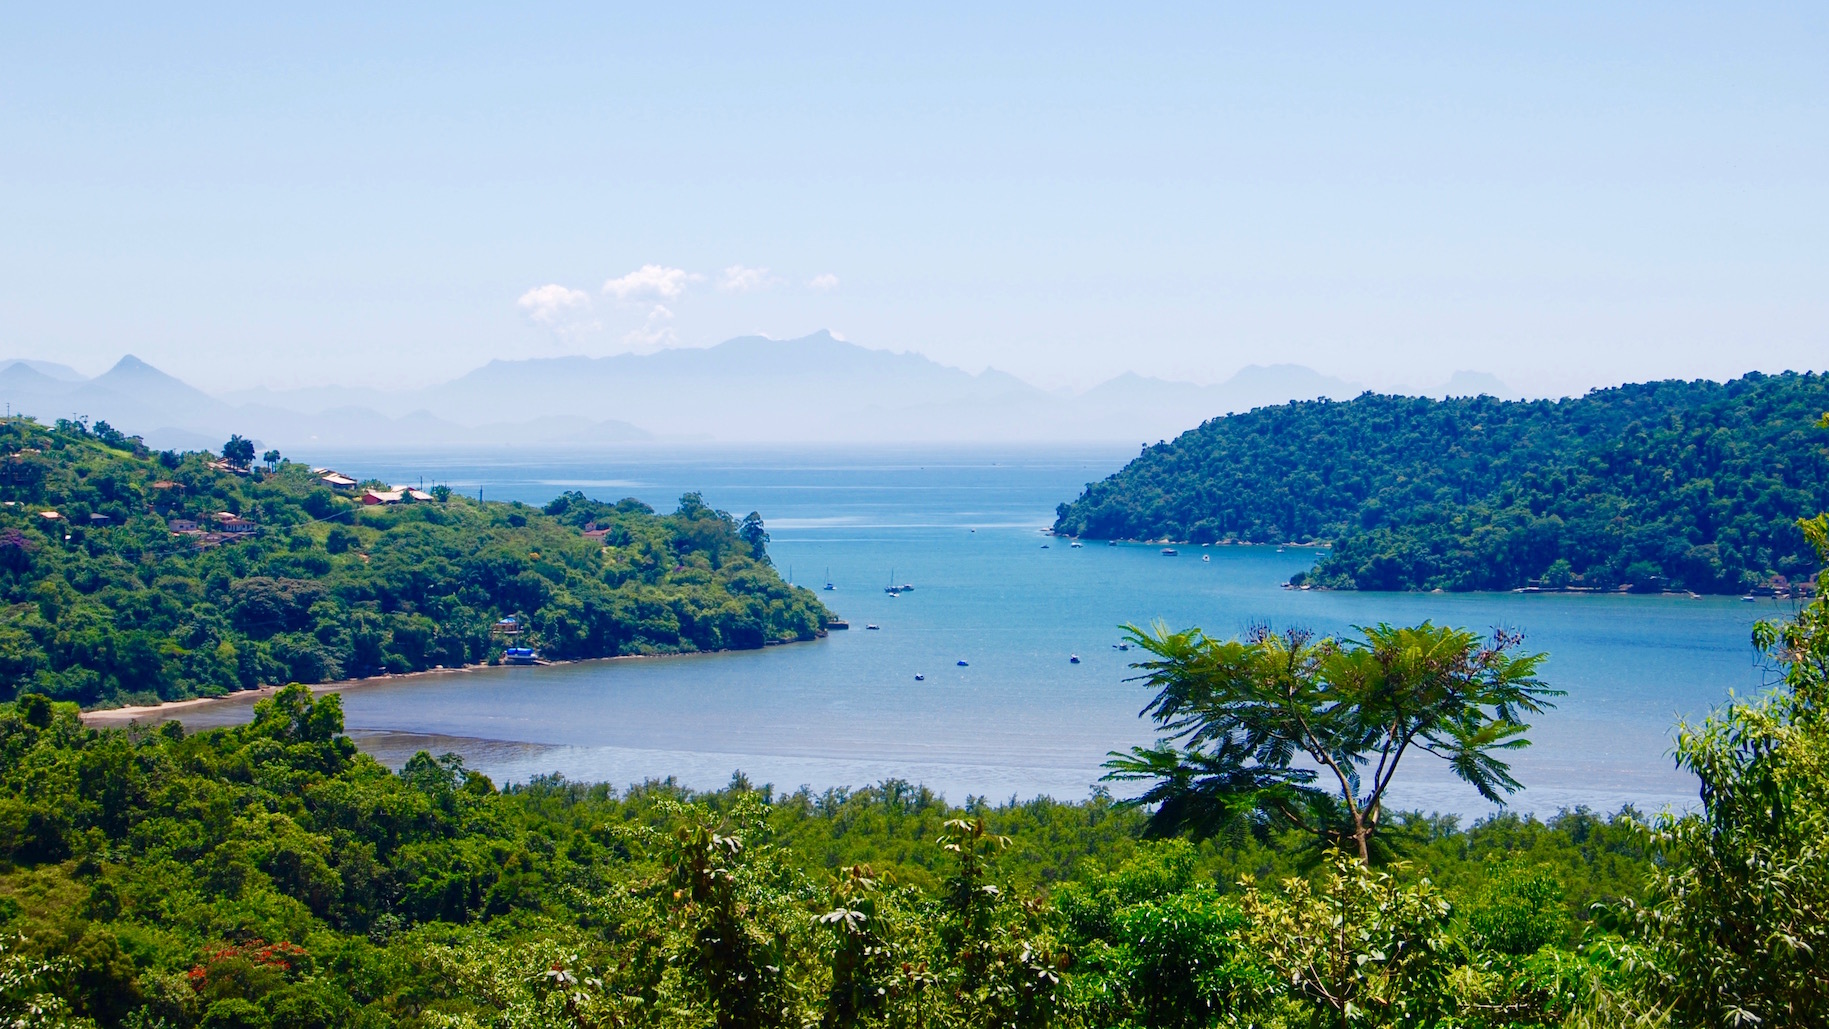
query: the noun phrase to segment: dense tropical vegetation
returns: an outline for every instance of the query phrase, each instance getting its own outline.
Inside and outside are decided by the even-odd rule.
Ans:
[[[1810,426],[1829,404],[1829,375],[1756,373],[1726,383],[1669,381],[1623,386],[1560,401],[1508,402],[1488,397],[1433,399],[1367,394],[1348,402],[1297,402],[1214,419],[1172,441],[1150,446],[1125,468],[1059,508],[1056,532],[1103,539],[1332,543],[1306,581],[1333,588],[1400,589],[1621,588],[1729,593],[1810,583],[1818,560],[1794,522],[1799,514],[1829,508],[1829,454]]]
[[[694,795],[662,781],[620,792],[551,779],[501,791],[454,759],[420,755],[395,774],[358,752],[340,732],[338,698],[291,687],[259,703],[253,724],[186,735],[176,723],[130,731],[85,729],[73,708],[30,695],[0,713],[0,1018],[142,1026],[786,1026],[1301,1025],[1348,997],[1359,1025],[1399,1012],[1462,1013],[1470,1024],[1552,1024],[1626,972],[1611,952],[1582,941],[1590,902],[1639,898],[1650,865],[1643,823],[1573,811],[1547,824],[1504,816],[1461,831],[1448,819],[1397,818],[1386,835],[1413,865],[1338,862],[1266,824],[1229,840],[1142,839],[1143,814],[1106,800],[953,806],[901,782],[850,792],[780,794],[739,780],[716,794]],[[1354,936],[1347,955],[1310,953],[1344,904]]]
[[[271,451],[255,466],[253,444],[237,436],[222,454],[154,452],[105,423],[44,426],[15,417],[0,424],[0,689],[0,699],[26,690],[85,705],[154,702],[290,682],[311,683],[489,661],[508,643],[534,646],[551,658],[575,658],[749,647],[816,636],[828,617],[812,593],[784,584],[766,558],[767,534],[757,514],[739,521],[688,494],[664,517],[635,499],[609,505],[567,493],[542,510],[515,503],[481,502],[436,487],[426,502],[367,506],[325,484],[318,474]],[[498,631],[499,620],[516,619],[514,637]]]
[[[420,753],[394,772],[359,752],[343,732],[340,698],[293,684],[255,705],[251,724],[188,734],[180,724],[91,729],[75,705],[32,690],[0,706],[0,1022],[8,1026],[245,1027],[838,1027],[1809,1026],[1829,1020],[1829,571],[1812,601],[1786,623],[1758,625],[1752,641],[1778,674],[1768,695],[1731,702],[1699,725],[1679,727],[1675,758],[1701,782],[1699,810],[1654,817],[1565,812],[1546,823],[1503,814],[1462,829],[1452,818],[1383,813],[1380,784],[1410,744],[1449,761],[1472,786],[1496,798],[1514,785],[1499,756],[1551,693],[1515,640],[1429,626],[1364,628],[1358,641],[1257,634],[1221,643],[1194,631],[1135,633],[1151,655],[1141,665],[1165,743],[1125,759],[1166,767],[1147,808],[1095,792],[1087,801],[951,805],[902,781],[854,791],[780,793],[735,775],[727,789],[699,795],[662,780],[620,791],[548,777],[502,790],[454,756]],[[676,519],[715,518],[755,562],[764,527],[698,511],[689,497]],[[611,509],[571,494],[542,518],[602,524]],[[1291,755],[1342,766],[1338,791],[1315,789]],[[1797,525],[1820,561],[1829,561],[1829,515]]]
[[[324,1026],[1008,1027],[1822,1025],[1829,1012],[1821,985],[1829,971],[1829,723],[1829,601],[1819,599],[1792,622],[1756,634],[1786,675],[1771,696],[1732,705],[1682,735],[1678,760],[1703,780],[1701,812],[1655,820],[1567,811],[1547,824],[1502,814],[1462,830],[1450,819],[1403,815],[1385,821],[1369,861],[1252,807],[1203,831],[1151,840],[1149,814],[1107,798],[953,807],[903,782],[855,791],[777,793],[736,776],[726,790],[696,796],[666,781],[618,791],[549,778],[502,790],[452,756],[418,755],[391,773],[342,736],[339,698],[294,685],[257,704],[252,724],[187,735],[180,726],[88,729],[74,706],[29,693],[0,711],[0,1017],[13,1026],[313,1027]],[[1808,534],[1829,554],[1829,519],[1817,518]]]

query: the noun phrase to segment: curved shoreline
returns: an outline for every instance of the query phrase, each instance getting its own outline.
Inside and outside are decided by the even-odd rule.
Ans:
[[[253,689],[236,691],[218,696],[167,701],[154,705],[139,705],[83,710],[79,716],[85,725],[97,727],[118,727],[132,724],[152,715],[155,721],[169,720],[175,712],[183,710],[201,710],[243,702],[256,702],[276,694],[285,685],[265,685]],[[446,667],[403,673],[393,673],[307,685],[313,694],[340,693],[360,687],[422,678],[464,674],[486,669],[512,667],[479,663],[454,668]],[[541,667],[552,667],[587,663],[682,658],[747,652],[731,649],[670,654],[631,654],[602,657],[544,661]],[[785,642],[779,646],[815,641],[794,640]]]

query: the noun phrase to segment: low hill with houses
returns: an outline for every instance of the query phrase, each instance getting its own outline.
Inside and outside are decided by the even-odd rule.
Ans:
[[[0,420],[0,598],[9,616],[0,626],[0,701],[35,692],[89,706],[168,701],[290,682],[313,683],[500,660],[510,646],[554,660],[755,647],[822,636],[829,616],[812,592],[783,583],[768,559],[759,516],[740,522],[687,496],[677,511],[661,515],[639,501],[600,502],[577,494],[546,510],[367,480],[358,470],[315,468],[282,460],[254,461],[244,453],[156,452],[108,425],[47,427],[18,417]]]

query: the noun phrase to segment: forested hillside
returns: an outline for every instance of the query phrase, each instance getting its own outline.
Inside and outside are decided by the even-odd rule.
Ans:
[[[45,427],[17,417],[0,425],[0,570],[0,697],[28,690],[88,705],[177,699],[285,682],[310,683],[488,661],[511,642],[559,659],[760,646],[771,641],[810,639],[823,630],[827,613],[810,592],[784,584],[768,562],[760,518],[737,521],[688,495],[665,517],[633,499],[610,505],[569,493],[544,509],[458,497],[440,488],[425,502],[367,506],[326,486],[309,467],[277,459],[262,465],[243,453],[234,464],[204,453],[154,453],[104,424]],[[498,619],[517,617],[520,631],[512,639],[494,630]]]
[[[292,687],[260,703],[252,725],[187,735],[173,722],[152,731],[89,729],[35,695],[0,711],[0,1011],[7,1024],[59,1025],[52,1015],[132,1027],[750,1027],[1307,1025],[1328,1009],[1310,989],[1288,981],[1288,929],[1321,930],[1336,898],[1366,905],[1368,944],[1390,952],[1354,968],[1355,1000],[1373,1017],[1417,1009],[1470,1026],[1554,1024],[1621,972],[1606,954],[1574,949],[1591,903],[1637,896],[1651,867],[1641,823],[1574,812],[1549,825],[1508,816],[1463,832],[1446,820],[1403,819],[1390,830],[1435,881],[1323,862],[1321,898],[1272,881],[1314,867],[1302,840],[1269,833],[1222,843],[1141,840],[1142,815],[1106,801],[955,807],[899,781],[853,792],[777,794],[742,781],[709,796],[654,782],[624,793],[547,779],[503,792],[454,760],[420,755],[392,774],[340,736],[340,698]],[[1241,889],[1242,873],[1263,877],[1263,889]],[[35,1002],[41,1021],[11,1022]]]
[[[1058,510],[1056,532],[1092,538],[1333,543],[1308,579],[1325,586],[1367,589],[1510,589],[1537,582],[1550,587],[1672,589],[1730,593],[1808,579],[1818,565],[1795,520],[1829,506],[1829,439],[1814,423],[1829,407],[1829,378],[1823,374],[1751,375],[1725,383],[1669,381],[1623,386],[1560,401],[1501,401],[1488,397],[1440,400],[1368,394],[1347,402],[1300,402],[1214,419],[1170,442],[1147,447],[1136,460]]]

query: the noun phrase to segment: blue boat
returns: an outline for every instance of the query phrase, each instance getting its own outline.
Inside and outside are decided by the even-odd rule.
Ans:
[[[519,647],[511,647],[504,650],[503,663],[511,665],[533,665],[540,662],[537,653],[533,648]]]

